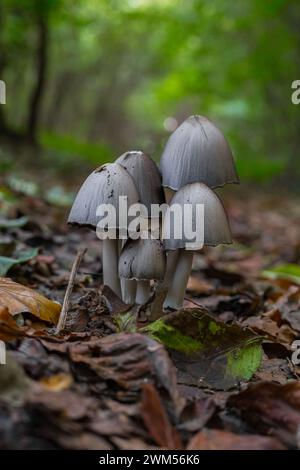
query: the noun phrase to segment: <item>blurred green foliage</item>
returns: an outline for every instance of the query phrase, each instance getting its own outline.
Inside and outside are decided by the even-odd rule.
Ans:
[[[140,148],[159,159],[161,149],[169,134],[166,124],[167,117],[173,117],[179,123],[191,114],[203,114],[215,121],[230,141],[242,178],[260,181],[284,172],[296,178],[300,168],[298,156],[300,142],[299,123],[300,108],[291,103],[291,82],[300,78],[300,4],[298,0],[209,0],[51,0],[0,0],[0,77],[7,82],[7,104],[5,108],[5,118],[10,128],[24,130],[28,118],[31,94],[36,85],[40,36],[38,26],[41,19],[47,31],[45,78],[38,121],[39,142],[47,149],[72,158],[83,158],[96,165],[112,159],[128,149]]]

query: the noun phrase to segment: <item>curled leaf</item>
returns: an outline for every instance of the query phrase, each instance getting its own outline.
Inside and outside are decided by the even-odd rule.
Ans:
[[[21,284],[13,282],[10,278],[0,278],[0,306],[6,308],[10,314],[14,316],[21,313],[30,313],[41,320],[55,324],[57,323],[61,309],[61,305],[48,299],[37,292]]]

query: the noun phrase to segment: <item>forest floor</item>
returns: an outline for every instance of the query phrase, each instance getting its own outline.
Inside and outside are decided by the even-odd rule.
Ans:
[[[202,354],[178,354],[131,323],[128,327],[128,314],[133,312],[107,290],[101,292],[101,244],[92,232],[70,229],[65,225],[68,209],[53,207],[43,199],[16,193],[2,199],[0,226],[0,338],[7,342],[7,365],[0,365],[0,449],[277,449],[299,447],[300,405],[300,371],[292,345],[300,336],[300,199],[276,194],[247,193],[240,199],[241,190],[226,194],[225,205],[228,211],[235,243],[229,247],[207,248],[196,256],[186,295],[185,309],[172,315],[179,326],[202,318],[211,318],[210,331],[211,335],[222,325],[219,336],[205,346]],[[49,307],[41,306],[39,298],[33,296],[37,292],[52,300],[63,301],[73,261],[82,245],[88,248],[76,277],[65,330],[57,336]],[[234,378],[227,375],[229,360],[233,358],[236,374]],[[34,292],[7,282],[7,278],[31,288]],[[262,344],[262,355],[257,364],[258,350]],[[236,356],[229,356],[234,343]],[[186,331],[181,332],[185,337],[193,335]],[[237,380],[243,373],[248,379]],[[127,320],[120,322],[121,313]],[[242,350],[251,356],[240,355]],[[137,326],[148,326],[140,321]]]

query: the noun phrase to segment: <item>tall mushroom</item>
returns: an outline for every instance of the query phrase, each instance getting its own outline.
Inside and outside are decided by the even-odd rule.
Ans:
[[[121,253],[119,261],[119,276],[124,279],[137,281],[136,304],[143,304],[150,298],[150,280],[162,280],[164,277],[166,265],[166,258],[162,243],[160,240],[152,239],[142,239],[140,238],[136,240],[128,240],[125,245]]]
[[[208,118],[199,115],[195,115],[188,118],[171,134],[165,146],[160,163],[160,169],[162,174],[163,186],[168,204],[177,190],[188,184],[196,182],[205,183],[209,188],[214,188],[222,186],[228,183],[239,183],[239,179],[236,171],[232,154],[229,144],[222,133]],[[173,273],[176,273],[176,265],[178,262],[178,251],[173,251],[168,253],[167,264],[167,271],[165,283],[169,285],[172,281]]]
[[[191,250],[190,245],[193,241],[186,237],[184,230],[180,238],[175,238],[173,228],[169,229],[170,238],[164,240],[165,250],[170,251],[178,250],[179,254],[176,269],[173,276],[164,305],[165,308],[179,309],[183,303],[185,290],[192,266],[193,256],[193,252],[202,248],[203,244],[214,246],[221,244],[228,244],[232,242],[227,216],[221,201],[215,193],[203,183],[193,183],[185,186],[178,191],[173,197],[171,201],[169,211],[177,203],[182,209],[181,227],[184,229],[185,221],[185,205],[189,204],[192,210],[189,216],[193,226],[193,231],[197,230],[197,224],[195,219],[197,215],[197,205],[204,205],[203,230],[203,239],[198,241],[198,245],[194,243]],[[167,224],[171,220],[166,217]]]
[[[126,196],[128,207],[139,202],[139,196],[136,188],[135,183],[129,173],[120,165],[116,163],[103,165],[92,172],[83,183],[75,199],[68,218],[68,224],[96,229],[99,221],[99,214],[97,214],[97,210],[100,205],[111,205],[115,208],[116,220],[108,223],[107,230],[115,230],[117,237],[119,229],[127,229],[127,225],[123,227],[123,222],[119,218],[119,205],[121,196]],[[104,284],[109,286],[117,295],[121,296],[120,282],[118,275],[118,242],[117,238],[103,238],[102,258],[103,278]]]
[[[153,213],[152,209],[152,205],[155,204],[161,205],[165,202],[160,173],[156,164],[150,157],[141,151],[128,151],[120,156],[116,161],[116,162],[124,167],[132,177],[135,182],[139,194],[139,198],[141,205],[144,205],[147,211],[146,215],[141,214],[141,232],[144,232],[145,236],[148,237],[149,221],[151,224],[152,231],[159,231],[159,216]],[[136,281],[123,278],[121,280],[122,294],[123,300],[128,303],[133,303],[135,299],[136,289]],[[150,289],[150,282],[148,282],[148,289]],[[142,238],[144,233],[139,233]],[[144,285],[147,284],[145,280]]]

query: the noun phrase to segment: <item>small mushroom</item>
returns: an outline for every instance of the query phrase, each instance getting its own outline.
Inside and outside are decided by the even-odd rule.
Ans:
[[[239,183],[239,179],[237,175],[231,151],[229,145],[221,131],[206,117],[195,115],[188,118],[177,128],[169,138],[165,147],[161,158],[160,167],[163,179],[163,186],[176,191],[187,184],[195,182],[202,182],[212,188],[218,187],[228,183]]]
[[[222,203],[214,191],[202,183],[193,183],[185,186],[178,191],[173,197],[171,201],[169,210],[171,211],[173,205],[178,204],[182,209],[182,226],[184,229],[184,213],[186,210],[185,205],[189,204],[192,209],[191,216],[192,228],[194,232],[197,228],[195,217],[197,213],[196,208],[197,204],[204,204],[204,222],[203,239],[194,245],[191,250],[190,245],[192,241],[185,236],[185,231],[179,239],[174,238],[174,228],[175,223],[170,222],[171,218],[165,217],[165,223],[170,223],[167,234],[171,237],[164,239],[165,250],[172,254],[174,250],[179,250],[179,254],[175,271],[172,278],[164,305],[165,308],[177,309],[182,307],[184,298],[185,291],[192,265],[193,259],[193,252],[201,249],[203,245],[208,245],[215,246],[221,244],[230,244],[232,241],[228,219]],[[164,233],[166,233],[166,227],[164,227]]]
[[[128,151],[119,157],[116,162],[124,167],[132,177],[135,182],[139,194],[140,202],[146,207],[147,213],[146,220],[141,213],[141,222],[146,226],[145,228],[141,227],[141,232],[148,232],[148,225],[151,218],[151,226],[153,231],[159,231],[159,218],[154,217],[151,209],[153,204],[163,204],[165,201],[160,172],[155,162],[147,155],[141,151]],[[136,282],[132,280],[121,279],[122,298],[128,304],[134,303],[136,292]]]
[[[162,242],[160,240],[152,239],[142,239],[140,238],[136,240],[128,240],[125,245],[121,253],[119,261],[119,276],[124,279],[137,281],[136,304],[143,304],[150,298],[150,280],[163,280],[166,267],[166,256],[164,251]]]
[[[123,222],[119,218],[119,212],[120,196],[127,196],[127,202],[128,206],[139,202],[139,196],[134,181],[128,172],[119,164],[113,163],[103,165],[92,172],[84,182],[78,192],[70,212],[68,220],[68,224],[96,229],[99,219],[97,212],[99,205],[108,204],[114,206],[116,213],[116,220],[107,227],[108,230],[113,230],[128,229],[122,226]],[[102,260],[103,274],[103,280],[104,284],[109,286],[117,295],[121,296],[120,283],[118,275],[118,239],[107,238],[103,240]]]

